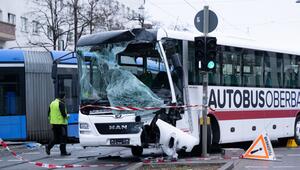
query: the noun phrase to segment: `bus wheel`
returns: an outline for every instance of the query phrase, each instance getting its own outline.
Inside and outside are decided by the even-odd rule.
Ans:
[[[300,145],[300,116],[297,116],[296,118],[294,132],[295,130],[295,134],[294,137],[297,144],[298,145]]]
[[[131,151],[133,156],[137,156],[138,157],[142,155],[143,151],[143,147],[139,146],[135,146],[131,148]]]

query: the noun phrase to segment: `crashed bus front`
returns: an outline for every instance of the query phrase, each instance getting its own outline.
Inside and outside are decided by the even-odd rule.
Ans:
[[[133,155],[141,155],[143,147],[147,147],[152,144],[159,144],[167,146],[163,149],[167,152],[171,152],[175,149],[183,149],[190,151],[194,145],[198,144],[199,140],[191,135],[176,128],[178,126],[177,121],[182,120],[185,111],[181,108],[170,108],[165,106],[175,106],[184,104],[182,53],[182,41],[168,38],[157,38],[162,34],[155,30],[134,29],[134,30],[104,32],[97,34],[84,37],[79,40],[77,49],[80,79],[80,108],[79,119],[80,143],[84,146],[122,146],[131,147]],[[181,122],[181,128],[191,130],[186,120]],[[178,138],[185,138],[185,141],[178,140]],[[171,141],[173,146],[169,147]]]

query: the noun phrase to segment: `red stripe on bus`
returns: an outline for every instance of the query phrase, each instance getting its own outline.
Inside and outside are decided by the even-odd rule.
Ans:
[[[276,118],[295,117],[297,117],[296,116],[299,111],[300,110],[255,110],[247,111],[243,110],[245,111],[226,111],[222,112],[218,111],[211,113],[214,115],[215,115],[218,120],[230,120],[249,119],[256,119],[275,118]]]

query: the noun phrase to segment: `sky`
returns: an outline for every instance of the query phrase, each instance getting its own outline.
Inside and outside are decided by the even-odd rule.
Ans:
[[[189,26],[189,29],[196,32],[197,31],[194,25],[194,18],[197,12],[203,9],[204,5],[209,6],[209,9],[213,11],[217,14],[219,23],[215,31],[214,32],[245,38],[254,39],[261,42],[278,44],[288,48],[300,50],[300,3],[296,3],[296,0],[145,0],[145,11],[147,20],[155,20],[161,22],[166,27],[173,27],[176,25],[180,25]]]

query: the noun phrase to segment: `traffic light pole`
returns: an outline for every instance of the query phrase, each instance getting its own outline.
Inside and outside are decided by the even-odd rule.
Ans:
[[[202,157],[208,157],[207,148],[207,106],[206,108],[208,101],[207,103],[208,93],[208,72],[206,71],[201,73],[203,74],[203,106],[205,107],[202,107],[202,118],[203,122],[202,127]],[[208,6],[204,6],[204,16],[203,33],[204,33],[205,41],[206,43],[206,38],[208,33],[209,19],[209,11]],[[206,50],[206,44],[205,46],[205,52]],[[206,53],[204,54],[206,55]],[[206,57],[208,56],[204,56]]]

